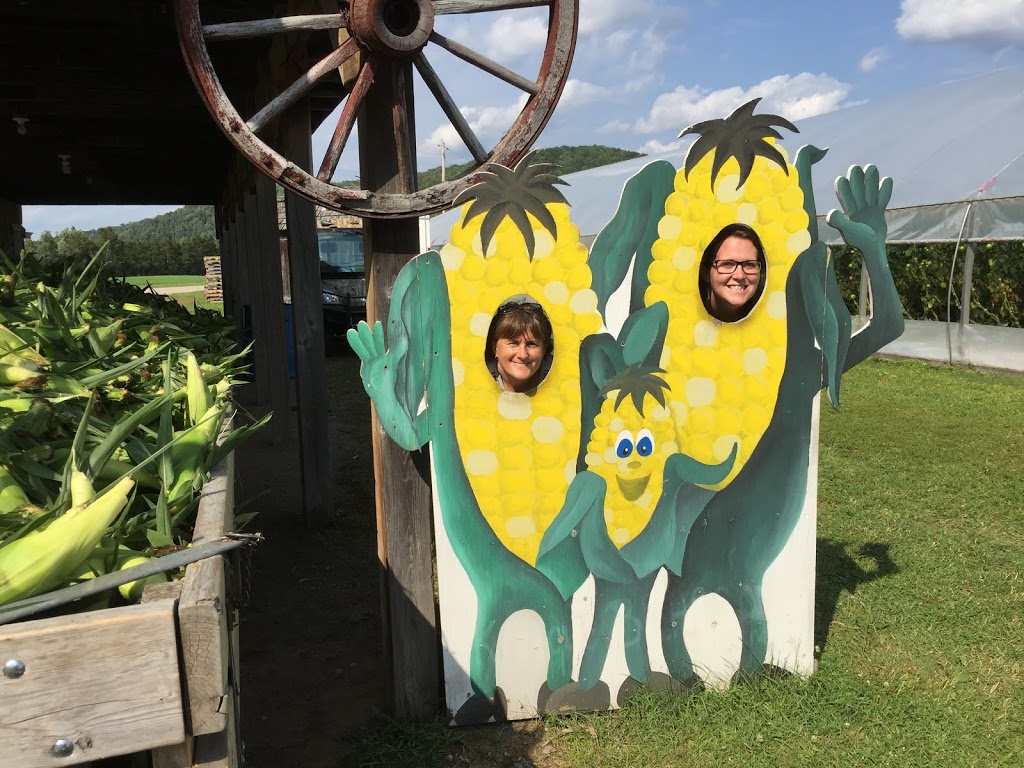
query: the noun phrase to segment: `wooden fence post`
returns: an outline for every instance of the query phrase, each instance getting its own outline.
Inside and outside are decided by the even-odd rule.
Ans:
[[[408,720],[425,720],[435,716],[439,708],[439,665],[440,651],[433,586],[432,519],[427,448],[413,455],[393,442],[384,432],[374,412],[371,425],[375,471],[378,532],[378,552],[383,568],[382,598],[385,648],[390,650],[388,665],[390,672],[389,698],[395,717]],[[412,95],[411,64],[382,65],[363,104],[359,120],[360,164],[363,186],[373,191],[404,193],[415,191],[415,144]],[[419,252],[418,218],[391,220],[365,220],[368,288],[368,320],[380,319],[386,325],[392,287],[399,270]]]

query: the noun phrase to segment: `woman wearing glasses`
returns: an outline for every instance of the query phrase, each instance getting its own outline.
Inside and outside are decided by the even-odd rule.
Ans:
[[[763,246],[756,232],[747,225],[737,223],[728,225],[719,232],[704,251],[698,278],[701,298],[709,314],[723,322],[735,322],[747,316],[759,299],[764,288],[763,274],[766,268],[766,259]]]
[[[546,375],[552,362],[553,342],[553,330],[550,322],[539,303],[527,296],[510,298],[500,306],[491,321],[485,351],[485,362],[500,387],[507,392],[527,392],[536,388]]]

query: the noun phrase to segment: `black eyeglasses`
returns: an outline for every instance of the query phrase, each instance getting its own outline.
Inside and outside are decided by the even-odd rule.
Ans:
[[[739,266],[742,270],[743,274],[750,275],[758,275],[761,271],[761,263],[757,260],[738,261],[730,260],[716,260],[711,263],[719,274],[728,275],[734,273]]]

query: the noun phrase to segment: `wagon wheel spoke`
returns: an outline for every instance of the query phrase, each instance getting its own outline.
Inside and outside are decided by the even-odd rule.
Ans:
[[[443,49],[479,68],[532,95],[537,94],[539,87],[536,82],[528,79],[469,48],[434,31],[429,39]]]
[[[265,125],[309,93],[319,80],[337,69],[347,60],[359,51],[357,40],[350,38],[322,59],[264,107],[246,123],[253,133],[258,133]]]
[[[434,0],[434,11],[436,15],[449,14],[459,14],[485,12],[505,10],[510,10],[551,5],[552,0]]]
[[[321,14],[256,20],[243,22],[235,22],[207,25],[202,26],[204,39],[209,42],[231,40],[251,39],[284,32],[307,30],[337,29],[345,26],[345,22],[341,14]]]
[[[374,77],[377,63],[375,57],[369,57],[360,69],[343,108],[317,176],[318,180],[328,183],[332,179],[349,136],[355,124],[359,108],[369,89]],[[354,42],[353,38],[347,42]]]
[[[414,59],[415,66],[426,84],[478,164],[483,164],[488,159],[488,154],[477,138],[456,104],[421,51]]]

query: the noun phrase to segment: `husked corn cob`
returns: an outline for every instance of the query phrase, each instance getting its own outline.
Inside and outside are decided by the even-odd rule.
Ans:
[[[95,498],[76,505],[42,529],[31,532],[0,549],[0,605],[44,592],[76,570],[86,559],[104,535],[109,525],[125,506],[134,484],[133,480],[126,477]],[[72,497],[92,496],[92,489],[84,475],[76,471],[72,476]]]
[[[0,463],[0,513],[11,512],[19,507],[27,505],[30,501],[17,481],[11,475],[6,466]]]

